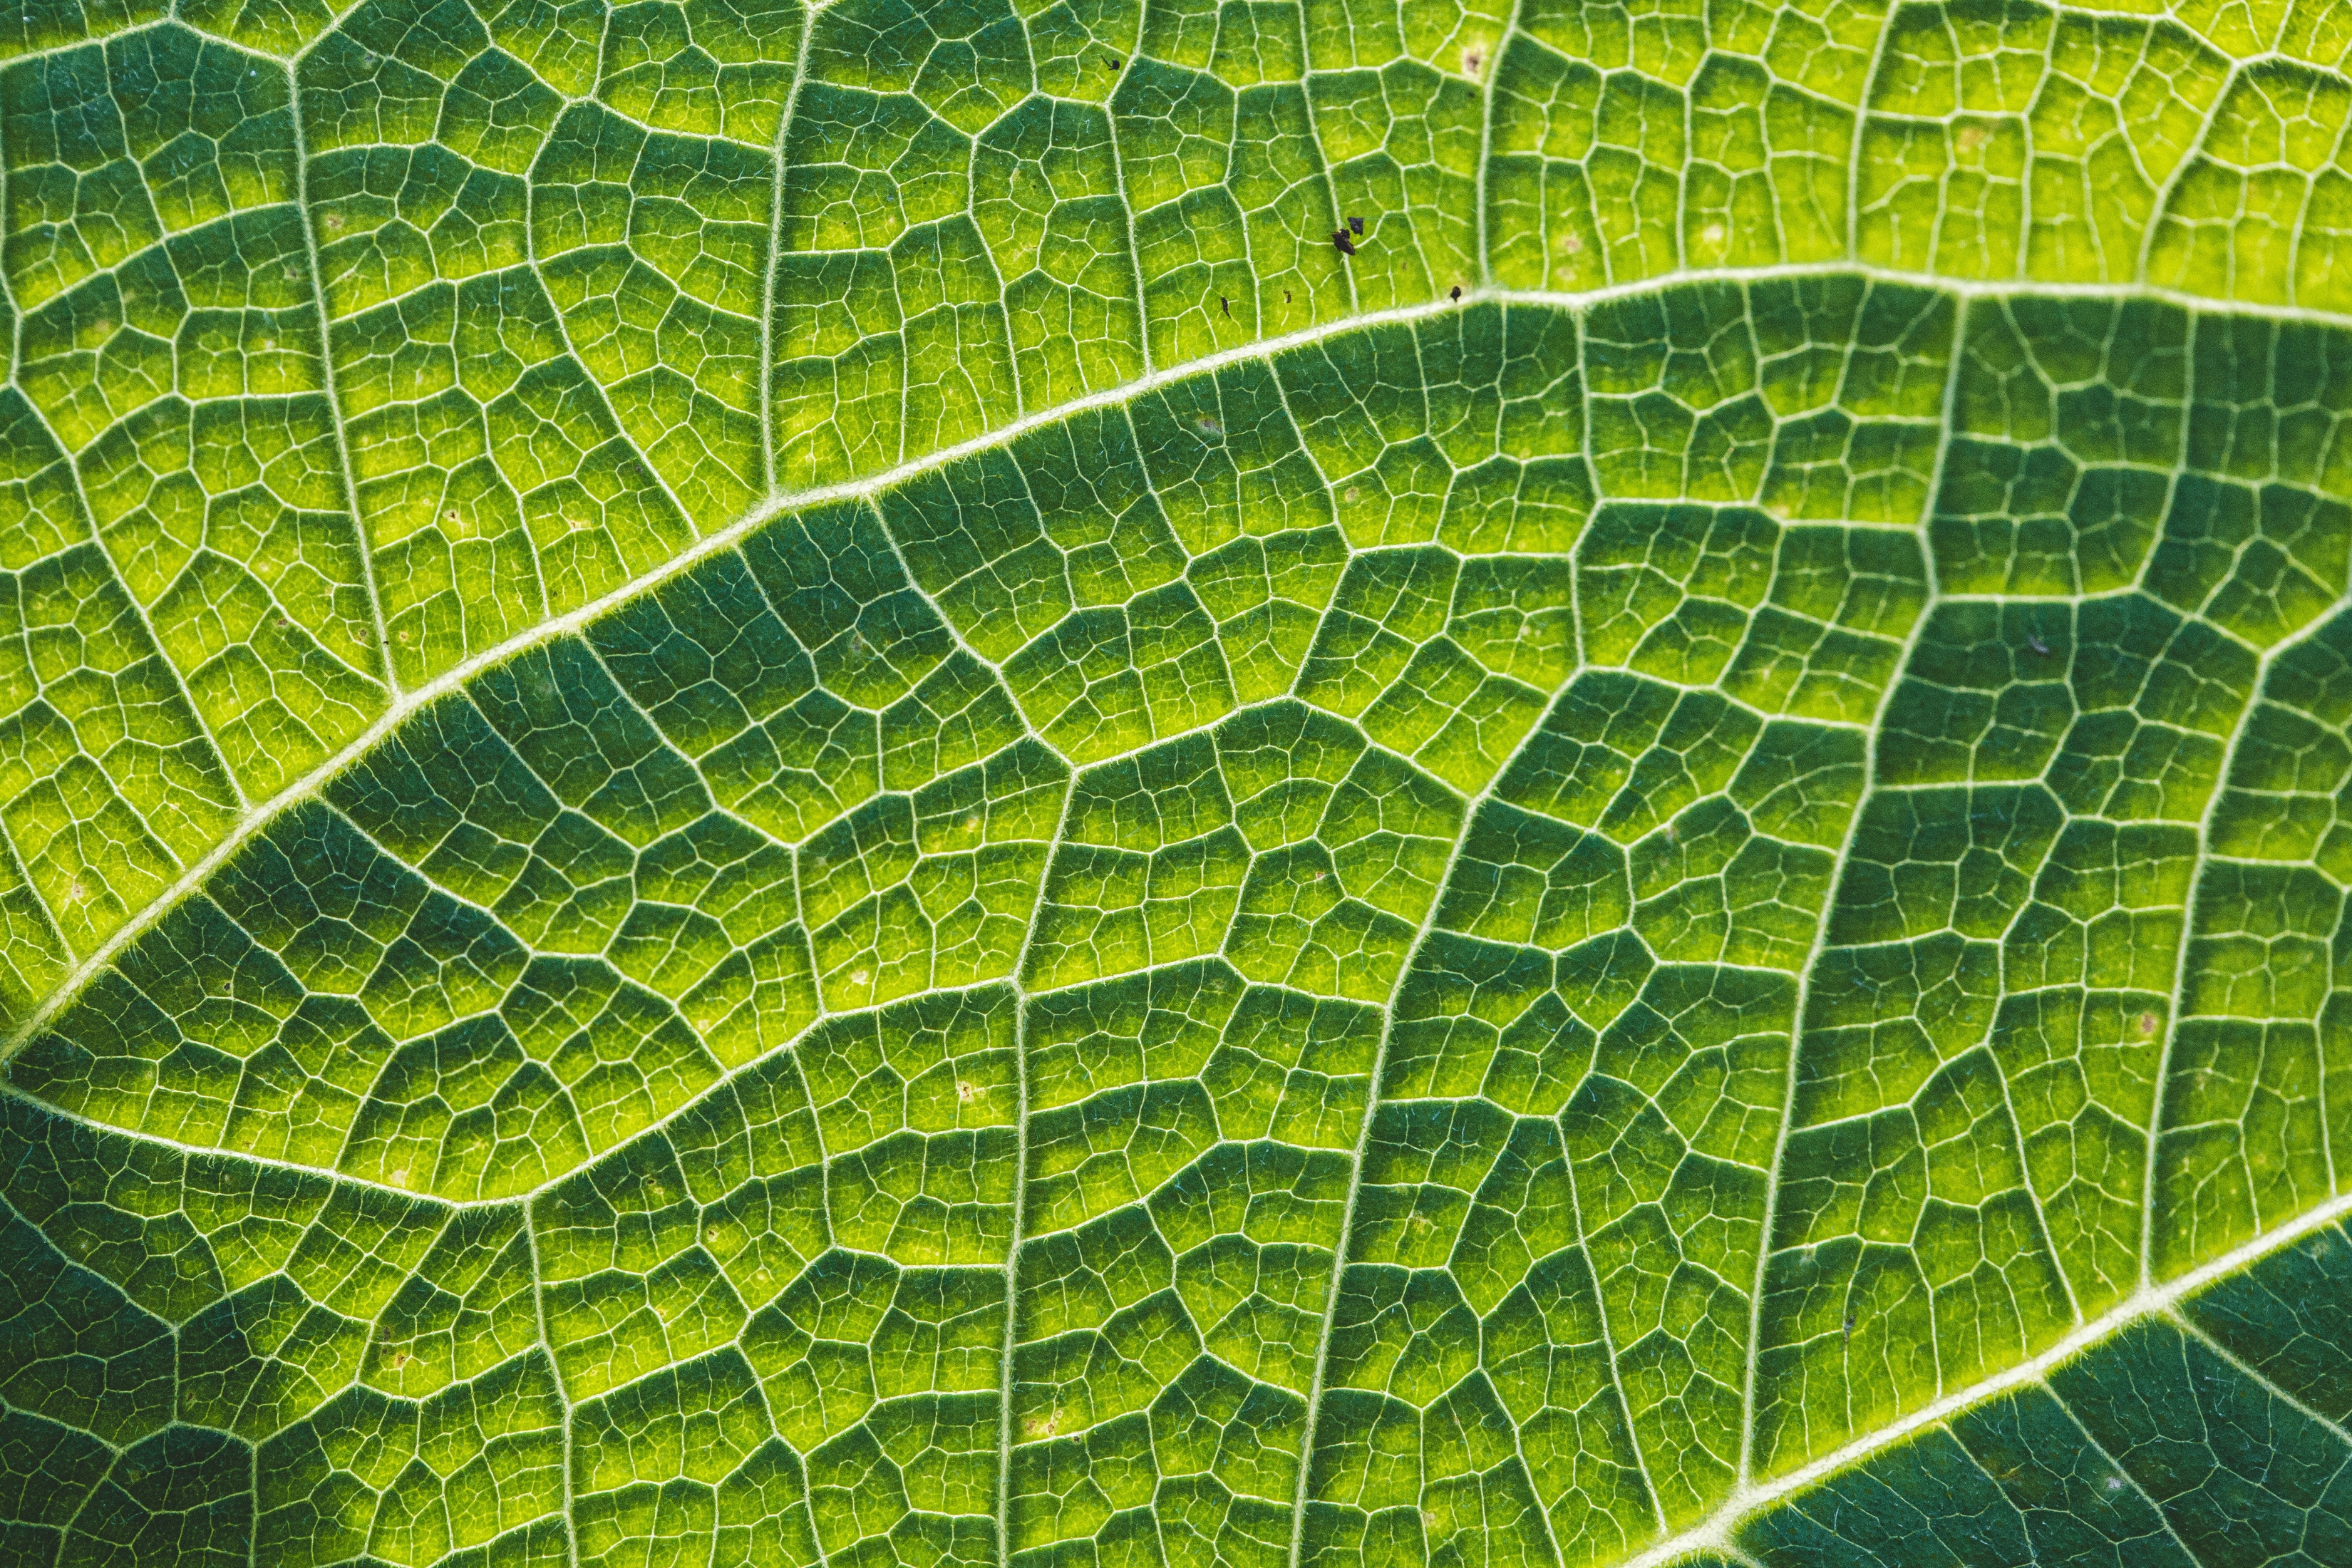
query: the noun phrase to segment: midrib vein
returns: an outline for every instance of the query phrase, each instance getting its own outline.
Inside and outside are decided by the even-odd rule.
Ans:
[[[578,631],[616,607],[739,544],[747,536],[779,515],[840,500],[873,498],[915,477],[1012,443],[1030,432],[1088,410],[1120,404],[1184,378],[1286,353],[1346,332],[1419,321],[1483,304],[1526,305],[1580,313],[1597,305],[1696,282],[1755,283],[1781,279],[1846,277],[1937,290],[1962,299],[2033,296],[2107,300],[2148,299],[2208,314],[2249,315],[2352,329],[2352,314],[2218,301],[2138,284],[1971,283],[1843,261],[1761,268],[1693,269],[1631,283],[1574,292],[1477,288],[1457,302],[1447,298],[1337,319],[1148,373],[1129,382],[1077,397],[863,479],[772,495],[743,517],[619,586],[459,662],[420,686],[404,689],[372,724],[305,776],[250,808],[228,836],[188,867],[173,883],[73,966],[68,976],[0,1045],[0,1065],[8,1061],[131,942],[198,887],[256,832],[289,807],[310,798],[417,710],[459,689],[476,675],[532,647]]]
[[[1168,367],[1023,416],[988,432],[859,479],[772,495],[746,515],[614,590],[461,661],[424,684],[404,691],[359,735],[299,781],[246,812],[236,828],[88,956],[0,1046],[0,1065],[10,1058],[134,941],[285,810],[310,798],[423,708],[461,690],[474,677],[524,650],[582,630],[618,606],[728,550],[778,516],[837,501],[873,499],[911,479],[1012,443],[1030,432],[1088,410],[1124,403],[1185,378],[1276,355],[1347,332],[1414,321],[1486,303],[1549,308],[1579,314],[1601,304],[1698,282],[1751,284],[1781,279],[1845,278],[1930,289],[1960,299],[2038,297],[2155,300],[2200,314],[2255,317],[2352,329],[2352,314],[2218,300],[2141,284],[1974,283],[1846,261],[1772,268],[1697,269],[1581,291],[1475,289],[1458,302],[1446,299],[1347,316]],[[1977,1405],[2043,1379],[2053,1369],[2147,1318],[2169,1314],[2201,1288],[2352,1214],[2349,1191],[2162,1284],[2150,1284],[2028,1359],[1950,1394],[1775,1479],[1740,1486],[1705,1520],[1622,1562],[1618,1568],[1654,1568],[1706,1549],[1744,1557],[1730,1536],[1737,1525],[1781,1500]]]
[[[475,676],[530,647],[581,630],[612,610],[726,551],[778,516],[837,501],[871,499],[910,479],[1012,442],[1027,433],[1090,409],[1121,403],[1184,377],[1271,355],[1349,331],[1417,320],[1463,307],[1444,300],[1327,321],[1279,338],[1220,352],[1045,409],[970,439],[866,478],[772,496],[739,521],[704,537],[664,563],[597,597],[459,662],[422,685],[404,689],[369,726],[305,776],[246,812],[231,833],[185,868],[174,882],[78,963],[64,980],[0,1045],[0,1065],[9,1060],[132,941],[199,887],[257,832],[289,807],[312,796],[420,710],[461,689]]]

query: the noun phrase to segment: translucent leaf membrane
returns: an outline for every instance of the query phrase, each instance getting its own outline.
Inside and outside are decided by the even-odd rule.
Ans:
[[[1700,5],[708,0],[0,6],[0,1559],[24,1563],[1344,1568],[1392,1564],[2352,1563],[2352,1101],[2346,1090],[2352,784],[2352,300],[2338,297],[2352,27],[2325,4],[2094,14],[2021,4]]]

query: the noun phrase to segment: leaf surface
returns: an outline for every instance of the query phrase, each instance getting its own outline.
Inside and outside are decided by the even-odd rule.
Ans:
[[[0,18],[0,1556],[33,1563],[1342,1568],[1374,1564],[2352,1563],[2352,28],[2318,0],[2128,15],[1994,2],[1748,5],[1325,0],[25,0]]]

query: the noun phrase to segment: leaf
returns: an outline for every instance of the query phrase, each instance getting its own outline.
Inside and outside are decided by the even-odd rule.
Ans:
[[[0,268],[12,351],[0,407],[0,1557],[45,1563],[1375,1564],[2352,1563],[2347,789],[2352,775],[2352,293],[2341,8],[2298,0],[2126,16],[2004,1],[1783,7],[1481,0],[25,0],[0,19]]]

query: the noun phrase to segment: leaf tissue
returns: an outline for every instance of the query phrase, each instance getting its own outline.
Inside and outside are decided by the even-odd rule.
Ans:
[[[0,49],[0,1562],[51,1568],[2352,1568],[2352,18],[2321,0],[5,0]]]

